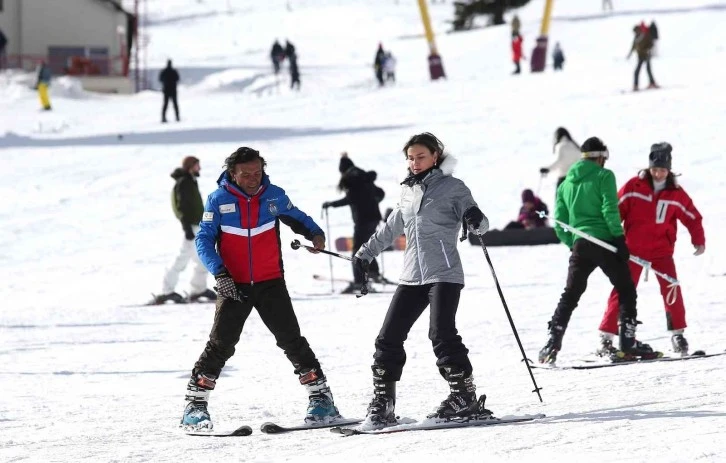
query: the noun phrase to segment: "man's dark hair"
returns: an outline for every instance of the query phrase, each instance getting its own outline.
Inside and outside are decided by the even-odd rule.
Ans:
[[[445,146],[441,140],[440,140],[434,135],[428,132],[414,135],[408,141],[403,148],[403,153],[407,158],[407,149],[416,144],[422,145],[429,149],[432,154],[439,153],[439,159],[443,159]]]
[[[233,173],[235,165],[250,162],[259,159],[263,170],[263,173],[267,163],[257,150],[247,147],[240,147],[225,159],[225,167],[230,174]]]

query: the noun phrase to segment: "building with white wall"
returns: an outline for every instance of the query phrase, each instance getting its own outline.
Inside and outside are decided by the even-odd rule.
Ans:
[[[0,28],[8,39],[5,52],[8,66],[30,70],[34,69],[40,61],[46,61],[55,75],[76,75],[82,80],[85,88],[92,91],[133,92],[133,82],[128,78],[129,55],[135,22],[133,16],[124,10],[118,0],[0,0]]]

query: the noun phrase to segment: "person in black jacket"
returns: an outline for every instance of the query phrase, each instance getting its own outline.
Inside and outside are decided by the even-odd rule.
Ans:
[[[187,302],[175,290],[180,274],[186,267],[191,259],[194,263],[194,271],[190,282],[189,301],[195,302],[203,298],[209,300],[216,300],[216,294],[211,290],[207,288],[207,270],[198,256],[194,240],[204,211],[204,206],[196,179],[200,174],[200,162],[198,158],[192,156],[188,156],[183,159],[182,166],[174,170],[170,176],[176,181],[171,196],[173,211],[181,223],[184,236],[178,255],[166,272],[163,281],[161,294],[155,296],[150,304],[162,304],[168,301],[179,303]]]
[[[277,75],[280,70],[280,64],[282,60],[283,60],[285,56],[285,52],[278,40],[275,40],[270,53],[271,61],[272,59],[274,73]]]
[[[338,189],[345,192],[345,197],[335,201],[323,203],[322,207],[326,209],[330,207],[339,207],[349,205],[351,209],[354,225],[353,246],[352,250],[353,256],[365,242],[366,243],[376,230],[379,223],[382,219],[378,204],[385,197],[385,192],[374,184],[377,175],[375,171],[365,171],[355,166],[345,151],[340,158],[339,169],[341,174]],[[364,275],[360,269],[354,265],[353,267],[354,281],[342,293],[354,293],[359,292],[363,284],[366,283]],[[381,278],[379,268],[376,260],[371,260],[369,268],[369,275],[374,281]]]
[[[159,80],[162,84],[163,88],[163,94],[164,98],[162,112],[162,123],[166,123],[166,113],[169,101],[170,99],[173,105],[177,121],[180,120],[177,98],[177,85],[180,79],[177,70],[172,67],[172,61],[168,59],[167,66],[159,73]]]

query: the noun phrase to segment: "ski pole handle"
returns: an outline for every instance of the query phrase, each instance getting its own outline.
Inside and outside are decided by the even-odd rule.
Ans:
[[[301,248],[304,248],[310,251],[313,251],[317,253],[321,253],[336,257],[350,261],[353,261],[352,257],[342,255],[337,253],[324,250],[319,250],[311,246],[301,244],[299,240],[293,240],[291,244],[292,249],[297,250]]]

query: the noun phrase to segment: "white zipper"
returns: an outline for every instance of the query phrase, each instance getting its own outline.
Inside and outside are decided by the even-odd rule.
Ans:
[[[441,245],[443,255],[444,255],[446,263],[448,268],[452,268],[451,267],[447,254],[446,254],[444,245],[442,240],[439,240]]]

